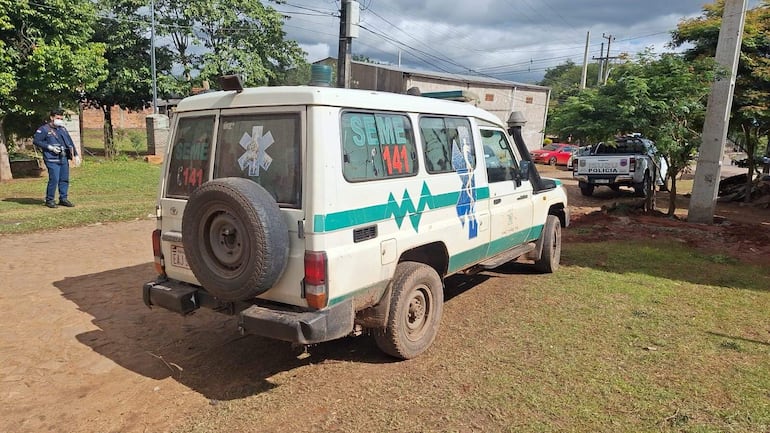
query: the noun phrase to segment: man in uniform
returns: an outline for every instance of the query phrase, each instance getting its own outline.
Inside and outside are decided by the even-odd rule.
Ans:
[[[74,207],[73,203],[68,200],[69,174],[69,160],[74,159],[76,167],[80,164],[80,159],[72,139],[64,126],[63,110],[52,110],[49,116],[49,121],[37,129],[33,138],[33,144],[42,150],[43,160],[47,168],[49,178],[46,191],[45,205],[50,208],[56,208],[55,195],[58,185],[59,197],[59,206]]]

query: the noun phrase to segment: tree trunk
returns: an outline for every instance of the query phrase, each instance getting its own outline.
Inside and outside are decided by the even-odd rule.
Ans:
[[[768,131],[767,136],[767,147],[765,147],[765,162],[762,168],[762,173],[766,174],[770,174],[770,131]]]
[[[102,108],[104,115],[104,122],[103,126],[104,136],[104,140],[105,158],[111,159],[117,156],[117,151],[114,140],[114,133],[111,116],[111,110],[112,106],[103,105]]]
[[[4,131],[4,116],[0,120],[0,181],[5,181],[12,180],[13,178],[10,166],[9,156]]]
[[[676,207],[676,195],[677,191],[676,186],[676,178],[680,170],[676,170],[671,168],[668,174],[671,180],[671,186],[669,190],[669,205],[667,214],[669,217],[673,217],[675,213]]]

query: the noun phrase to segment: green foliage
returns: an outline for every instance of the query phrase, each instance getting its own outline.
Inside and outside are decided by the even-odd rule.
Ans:
[[[570,96],[577,96],[580,92],[579,86],[582,75],[582,67],[569,60],[563,64],[547,69],[542,80],[537,84],[551,88],[551,108],[565,102]],[[589,63],[587,70],[586,88],[596,87],[599,66],[598,63]]]
[[[304,54],[295,41],[286,41],[283,29],[283,16],[273,8],[262,3],[246,0],[194,0],[182,2],[175,0],[160,0],[157,8],[161,23],[160,32],[171,36],[175,60],[183,66],[185,79],[189,81],[194,71],[198,71],[202,79],[210,79],[227,74],[238,74],[243,77],[245,85],[254,86],[280,83],[289,77],[286,72],[304,65]],[[195,47],[204,49],[202,54],[191,54]]]
[[[39,120],[47,117],[46,113],[51,109],[60,106],[72,108],[82,92],[93,90],[106,76],[105,45],[91,40],[92,32],[91,26],[96,16],[91,0],[41,0],[33,2],[26,0],[0,0],[0,147],[6,147],[6,120],[9,115],[23,120],[12,125],[39,124]],[[33,129],[13,130],[7,132],[29,135]],[[0,171],[6,166],[5,161],[0,161]],[[6,174],[0,173],[0,179]]]
[[[758,156],[761,149],[760,137],[770,133],[770,37],[770,0],[762,0],[759,6],[746,12],[740,59],[735,86],[730,126],[730,135],[749,156]],[[719,0],[713,3],[705,5],[701,16],[681,21],[673,35],[673,45],[680,46],[687,44],[691,46],[685,53],[688,58],[695,59],[713,56],[716,50],[724,7],[724,0]],[[754,158],[749,158],[750,164],[747,172],[751,173],[754,167]]]

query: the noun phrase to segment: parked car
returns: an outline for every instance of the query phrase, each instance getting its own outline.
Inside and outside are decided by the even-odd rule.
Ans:
[[[577,147],[569,144],[553,143],[543,147],[542,149],[535,150],[530,152],[534,162],[545,164],[549,164],[553,166],[558,165],[567,165],[572,153]]]

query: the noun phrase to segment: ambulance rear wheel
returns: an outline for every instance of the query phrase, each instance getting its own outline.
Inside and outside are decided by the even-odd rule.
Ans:
[[[398,264],[391,285],[390,313],[383,333],[375,335],[375,340],[379,348],[387,354],[400,359],[411,359],[423,353],[434,341],[438,331],[443,309],[444,298],[442,281],[437,272],[430,266],[415,262],[403,262]]]

